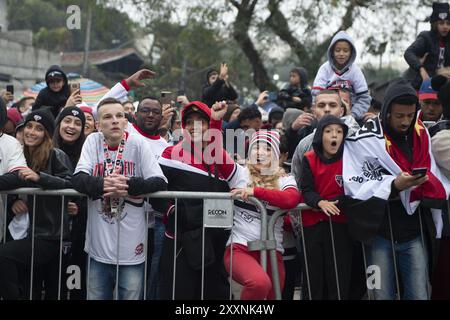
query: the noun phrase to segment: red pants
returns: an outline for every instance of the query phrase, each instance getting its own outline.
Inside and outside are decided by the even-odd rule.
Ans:
[[[272,274],[269,253],[267,260],[267,273],[264,272],[260,264],[260,252],[258,251],[249,252],[246,246],[239,244],[233,244],[232,275],[233,280],[244,286],[243,287],[240,299],[243,300],[254,300],[275,299],[275,294],[272,285]],[[281,253],[277,251],[277,260],[281,292],[283,291],[285,278],[285,271]],[[225,250],[224,259],[225,267],[228,273],[230,273],[231,250],[229,245]]]

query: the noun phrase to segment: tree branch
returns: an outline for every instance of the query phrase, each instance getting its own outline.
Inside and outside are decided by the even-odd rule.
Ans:
[[[328,37],[316,47],[314,51],[314,55],[322,57],[325,52],[326,54],[327,48],[328,50],[329,45],[333,38],[339,31],[344,30],[344,31],[348,29],[352,26],[353,22],[353,13],[355,8],[359,6],[364,6],[363,1],[354,0],[350,0],[349,4],[347,7],[346,13],[344,15],[341,21],[341,25],[339,27],[332,35]]]
[[[248,34],[254,11],[255,6],[258,0],[253,0],[249,5],[249,0],[243,0],[241,4],[237,6],[238,12],[234,25],[233,36],[246,56],[252,66],[253,72],[253,79],[255,84],[261,91],[266,90],[276,90],[276,87],[272,83],[268,75],[261,58]]]
[[[268,8],[271,13],[269,17],[266,20],[267,25],[271,28],[273,32],[289,45],[300,61],[304,60],[308,57],[308,53],[304,45],[297,39],[293,35],[293,34],[289,28],[288,22],[286,18],[283,14],[279,9],[280,1],[274,0],[269,0],[268,4]]]

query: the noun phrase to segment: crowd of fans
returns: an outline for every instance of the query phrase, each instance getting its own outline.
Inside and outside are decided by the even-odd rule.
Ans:
[[[143,80],[157,76],[151,70],[143,69],[118,83],[93,107],[84,104],[81,89],[71,86],[65,72],[58,66],[51,66],[45,74],[46,87],[35,98],[23,97],[17,100],[11,92],[3,91],[0,102],[0,191],[32,186],[48,190],[73,188],[88,197],[65,197],[42,195],[8,195],[1,198],[8,206],[1,205],[0,252],[0,296],[4,299],[25,299],[31,292],[34,299],[56,299],[61,288],[64,298],[100,300],[114,299],[138,300],[143,298],[145,286],[147,299],[199,299],[204,288],[204,299],[228,299],[230,285],[229,276],[242,287],[236,299],[274,299],[274,289],[270,262],[267,271],[261,269],[259,251],[249,251],[248,243],[261,238],[261,220],[258,208],[248,200],[250,196],[262,200],[269,215],[279,208],[289,210],[304,202],[311,208],[299,215],[286,215],[275,223],[277,266],[284,299],[293,299],[295,286],[302,286],[302,299],[450,299],[450,231],[448,201],[450,190],[450,11],[447,3],[434,3],[430,20],[431,30],[422,32],[404,54],[410,68],[402,78],[392,80],[381,102],[372,98],[363,73],[356,63],[357,52],[352,38],[343,30],[335,35],[326,51],[327,60],[319,69],[310,88],[306,69],[299,67],[292,68],[287,85],[277,92],[262,91],[252,105],[241,106],[226,63],[207,72],[205,85],[198,99],[181,95],[167,98],[151,92],[137,102],[129,101],[128,91],[144,86]],[[165,191],[232,192],[234,199],[234,225],[232,229],[207,229],[202,235],[203,199],[147,199],[142,195]],[[81,284],[72,288],[66,286],[66,271],[59,282],[60,253],[64,266],[77,265],[81,273]],[[380,277],[372,287],[365,281],[368,276]],[[29,288],[31,267],[33,271],[33,287]],[[60,239],[64,240],[62,254]]]

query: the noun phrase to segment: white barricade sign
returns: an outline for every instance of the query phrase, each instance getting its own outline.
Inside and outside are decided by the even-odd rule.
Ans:
[[[204,227],[215,228],[231,228],[233,224],[233,200],[229,199],[204,199],[204,210],[203,214],[204,220]]]

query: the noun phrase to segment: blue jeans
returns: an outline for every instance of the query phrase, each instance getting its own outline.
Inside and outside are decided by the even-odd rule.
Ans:
[[[110,300],[115,299],[115,294],[113,295],[116,283],[116,265],[112,264],[107,264],[99,262],[91,258],[88,274],[87,295],[87,300]],[[137,265],[119,265],[118,290],[118,300],[141,300],[143,296],[143,288],[145,264],[142,263]]]
[[[161,257],[165,231],[165,226],[161,218],[155,218],[154,233],[154,249],[151,261],[150,272],[147,282],[148,286],[147,291],[147,300],[160,300],[159,287],[159,273],[160,257]]]
[[[423,247],[421,238],[420,236],[412,240],[401,243],[394,243],[394,247],[396,255],[397,270],[401,279],[399,283],[404,286],[401,298],[405,300],[429,300],[428,287],[428,260],[426,248]],[[374,265],[379,267],[380,275],[380,287],[370,288],[369,292],[373,295],[376,300],[394,300],[396,291],[396,282],[392,248],[390,240],[377,236],[371,246],[366,246],[366,250],[368,266]]]

